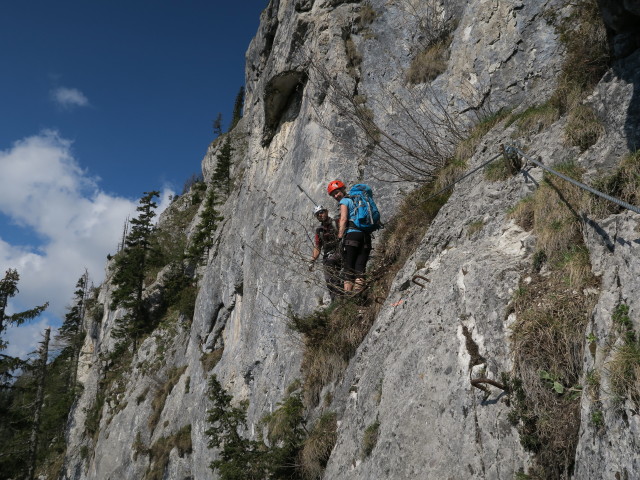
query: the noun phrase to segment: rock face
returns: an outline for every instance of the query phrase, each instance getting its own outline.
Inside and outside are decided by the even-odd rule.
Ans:
[[[114,320],[125,312],[109,310],[111,286],[106,281],[98,300],[107,307],[103,316],[90,321],[84,349],[83,392],[70,423],[64,479],[146,478],[155,468],[163,479],[217,479],[209,466],[218,454],[207,446],[207,379],[214,373],[236,402],[248,400],[246,437],[256,436],[259,422],[282,399],[289,384],[301,377],[302,342],[285,324],[288,309],[304,314],[329,303],[320,274],[305,271],[311,248],[306,233],[313,226],[312,203],[295,187],[300,184],[316,202],[334,207],[323,186],[337,177],[349,184],[363,180],[372,185],[384,217],[390,218],[416,179],[409,174],[418,150],[431,160],[416,165],[425,176],[433,172],[474,122],[503,108],[521,110],[544,103],[554,92],[566,51],[553,22],[573,14],[569,2],[403,1],[272,0],[262,14],[260,28],[247,53],[245,116],[228,136],[233,146],[233,188],[222,209],[223,218],[205,266],[199,268],[199,289],[193,321],[184,318],[146,338],[109,400],[100,399],[100,386],[109,370],[103,356],[115,346],[110,334]],[[481,173],[460,182],[395,280],[376,321],[342,377],[322,392],[329,401],[309,413],[313,419],[325,411],[337,412],[337,440],[324,474],[325,479],[512,479],[532,463],[508,417],[507,393],[495,388],[486,395],[469,382],[478,375],[497,381],[512,368],[509,305],[521,279],[530,271],[536,238],[509,219],[506,211],[535,190],[542,176],[538,168],[526,178],[519,174],[500,182],[487,182]],[[469,169],[499,154],[499,144],[519,141],[550,165],[574,158],[592,179],[611,171],[638,139],[637,89],[640,82],[640,51],[634,50],[610,70],[587,101],[605,125],[606,134],[583,153],[563,140],[564,116],[521,140],[515,125],[499,124],[485,135],[470,156]],[[640,268],[637,214],[623,213],[585,222],[584,235],[595,274],[601,277],[601,291],[587,331],[602,339],[593,355],[585,348],[584,375],[595,367],[604,371],[612,353],[603,342],[612,332],[611,313],[623,300],[637,332],[640,327],[637,291]],[[638,449],[639,417],[631,399],[622,405],[609,395],[604,377],[597,398],[583,394],[580,435],[573,478],[631,478],[640,470]],[[439,28],[451,35],[445,67],[427,82],[407,83],[407,74]],[[211,144],[202,163],[205,180],[210,181],[222,141]],[[361,442],[366,428],[378,421],[377,444],[366,456]],[[618,29],[620,13],[611,6],[605,16]],[[424,289],[411,281],[417,273],[427,279]],[[391,157],[379,153],[381,145],[396,149]],[[595,411],[604,414],[596,429],[591,419]],[[393,170],[390,157],[404,163],[400,172]],[[177,446],[186,431],[191,448]],[[365,133],[372,117],[380,130]],[[166,445],[163,459],[152,447]],[[179,215],[180,202],[165,215]],[[214,367],[206,360],[220,356]],[[96,431],[86,431],[92,418]]]

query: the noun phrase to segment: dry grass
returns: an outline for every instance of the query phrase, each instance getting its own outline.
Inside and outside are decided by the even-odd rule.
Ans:
[[[612,393],[620,399],[628,398],[635,403],[636,407],[640,407],[640,343],[634,330],[634,323],[631,319],[629,306],[623,303],[616,307],[612,315],[613,332],[609,340],[612,345],[612,355],[606,366]]]
[[[612,392],[620,398],[627,398],[634,402],[636,406],[640,406],[640,342],[636,341],[630,342],[626,341],[621,345],[614,347],[612,358],[606,365]]]
[[[599,119],[593,109],[585,105],[579,105],[569,112],[567,123],[565,129],[565,139],[570,145],[578,147],[582,153],[596,143],[599,138],[603,135],[605,131],[604,127]]]
[[[608,194],[634,205],[640,205],[640,149],[625,156],[621,161],[617,169],[613,174],[595,182],[594,187]],[[596,197],[592,197],[589,209],[594,215],[601,217],[611,214],[619,213],[623,208],[611,202]]]
[[[596,297],[584,295],[582,287],[587,285],[596,286],[598,281],[591,275],[582,278],[577,288],[566,281],[567,273],[561,270],[556,274],[545,277],[536,274],[528,285],[522,285],[514,299],[512,307],[517,319],[512,328],[512,346],[514,353],[514,376],[520,381],[521,397],[513,403],[512,419],[518,426],[523,446],[536,454],[536,463],[544,473],[544,478],[561,478],[571,471],[577,443],[580,420],[580,396],[569,392],[572,387],[578,394],[584,350],[584,334]],[[541,377],[540,372],[546,372],[564,387],[565,393],[559,394]]]
[[[467,237],[470,237],[481,230],[484,226],[485,225],[483,220],[481,220],[470,223],[467,228]]]
[[[166,381],[158,388],[152,401],[152,412],[148,420],[148,426],[151,432],[154,430],[161,416],[167,398],[177,383],[187,367],[186,365],[179,368],[172,368],[168,373]]]
[[[224,349],[222,348],[217,348],[210,352],[206,352],[201,355],[200,360],[202,367],[205,372],[210,372],[218,363],[222,357]]]
[[[586,207],[588,198],[581,189],[557,177],[546,174],[543,181],[534,195],[520,202],[508,215],[527,231],[533,229],[536,235],[538,249],[544,251],[547,257],[552,261],[558,260],[575,246],[581,244],[582,240],[581,230],[582,226],[579,212]],[[581,169],[572,163],[568,163],[553,167],[558,171],[579,181],[582,175]]]
[[[493,182],[502,181],[506,180],[512,176],[511,171],[506,159],[503,156],[488,165],[484,170],[484,176],[486,180]]]
[[[361,6],[359,10],[359,25],[364,27],[370,25],[376,19],[378,15],[376,11],[369,2],[364,2]]]
[[[547,102],[541,105],[535,105],[518,114],[513,114],[509,119],[506,124],[506,127],[514,123],[518,126],[516,133],[519,136],[524,136],[528,137],[539,133],[547,129],[560,118],[560,113],[557,107],[550,102]]]
[[[168,437],[164,437],[157,440],[148,450],[149,458],[149,465],[145,473],[144,480],[161,480],[165,478],[165,470],[169,463],[169,456],[171,451],[176,448],[180,457],[192,453],[191,425],[187,425],[176,433]]]
[[[329,308],[317,311],[304,317],[297,316],[290,311],[288,328],[302,333],[305,347],[302,364],[302,369],[304,376],[304,386],[305,404],[310,405],[317,405],[320,399],[320,394],[323,387],[339,378],[359,345],[369,331],[374,319],[372,308],[360,308],[355,299],[349,299],[345,298],[334,301]]]
[[[608,67],[609,60],[609,51],[605,26],[596,0],[585,0],[574,11],[573,15],[563,20],[559,26],[560,38],[567,50],[566,57],[556,91],[551,100],[552,105],[557,108],[562,115],[576,108],[601,78]]]
[[[451,43],[452,37],[448,36],[425,49],[417,54],[413,59],[406,73],[406,82],[410,85],[415,85],[432,81],[445,71],[447,67],[449,56],[449,48]]]
[[[542,478],[568,478],[572,471],[580,421],[579,401],[586,330],[597,296],[585,293],[599,286],[599,281],[591,272],[589,253],[582,240],[580,212],[588,205],[587,196],[577,187],[556,177],[546,176],[535,193],[518,204],[509,214],[519,225],[535,234],[537,241],[534,272],[539,272],[544,264],[548,270],[544,274],[534,273],[528,283],[522,282],[511,304],[511,311],[517,315],[512,328],[512,349],[514,353],[514,369],[511,384],[513,407],[510,417],[518,427],[523,446],[535,454],[535,472]],[[579,181],[582,171],[572,163],[554,166],[559,171]]]
[[[302,470],[305,479],[310,480],[321,479],[332,450],[337,439],[337,432],[336,413],[330,412],[320,417],[305,441],[300,456]]]

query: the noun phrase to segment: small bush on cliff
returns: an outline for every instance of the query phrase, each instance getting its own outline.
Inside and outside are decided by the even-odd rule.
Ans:
[[[225,391],[215,376],[211,376],[209,384],[208,398],[212,403],[212,407],[208,412],[208,420],[210,427],[206,432],[210,439],[208,446],[220,449],[218,459],[211,462],[210,467],[217,472],[222,480],[263,480],[266,475],[266,465],[264,451],[262,443],[244,438],[241,433],[246,429],[246,409],[247,405],[243,402],[238,408],[232,405],[232,396]]]
[[[210,428],[206,432],[210,439],[209,446],[220,448],[219,459],[211,463],[211,468],[219,473],[221,479],[226,480],[255,479],[260,480],[315,480],[321,476],[331,451],[335,443],[336,433],[335,413],[326,414],[317,421],[311,431],[307,431],[301,392],[297,381],[289,386],[284,400],[277,404],[277,408],[261,420],[260,427],[267,429],[264,437],[268,443],[262,440],[249,440],[241,434],[246,431],[246,403],[241,403],[239,407],[232,406],[232,397],[222,387],[214,375],[209,383],[209,398],[214,406],[208,411]]]

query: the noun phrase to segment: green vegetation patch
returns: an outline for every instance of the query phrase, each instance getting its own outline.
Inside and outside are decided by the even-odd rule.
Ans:
[[[612,315],[614,337],[609,340],[613,344],[611,357],[606,366],[612,393],[620,399],[629,399],[638,407],[640,407],[640,341],[637,337],[630,315],[630,307],[623,303],[617,306]]]
[[[367,458],[371,454],[377,443],[379,433],[380,423],[376,418],[376,421],[368,426],[365,430],[362,441],[362,459]]]
[[[306,428],[305,412],[299,382],[294,382],[287,390],[284,400],[276,405],[276,409],[261,420],[260,427],[267,431],[258,433],[258,440],[252,440],[244,437],[247,431],[246,418],[247,402],[242,402],[237,406],[233,405],[231,396],[221,385],[215,376],[211,376],[209,387],[209,399],[212,403],[212,408],[207,412],[210,428],[205,432],[209,437],[209,448],[218,448],[218,459],[213,461],[210,466],[222,480],[310,480],[320,478],[334,444],[336,435],[336,423],[335,414],[326,414],[317,421],[309,432]]]

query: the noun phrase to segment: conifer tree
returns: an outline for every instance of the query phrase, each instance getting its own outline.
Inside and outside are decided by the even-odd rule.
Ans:
[[[230,194],[231,180],[230,176],[232,155],[233,149],[229,138],[227,135],[217,155],[217,163],[212,178],[212,182],[214,186],[218,191],[226,195]]]
[[[26,472],[27,452],[29,433],[32,428],[33,412],[29,409],[23,407],[19,409],[14,408],[15,393],[21,391],[19,384],[20,378],[16,379],[14,372],[18,369],[28,370],[29,366],[27,361],[0,353],[0,474],[4,478],[10,478],[16,475],[22,475]],[[18,292],[19,273],[14,269],[8,269],[0,283],[0,352],[6,348],[7,344],[2,338],[2,334],[9,325],[19,325],[38,316],[48,307],[48,303],[22,312],[7,315],[6,310],[9,299],[15,296]],[[22,406],[30,404],[22,401]]]
[[[16,295],[19,291],[17,286],[19,281],[19,275],[16,269],[7,269],[5,276],[0,282],[0,351],[5,349],[7,344],[2,338],[2,334],[8,325],[19,325],[40,315],[48,306],[48,302],[43,305],[21,312],[10,315],[6,315],[6,308],[8,304],[8,300]],[[0,388],[7,386],[12,377],[11,372],[21,364],[20,360],[16,358],[0,354]]]
[[[199,223],[194,234],[191,239],[191,244],[187,253],[187,257],[193,260],[199,260],[204,254],[208,254],[209,250],[213,244],[213,234],[217,228],[218,224],[223,218],[216,209],[218,203],[218,199],[216,191],[216,187],[213,184],[209,189]]]
[[[112,282],[116,287],[112,295],[112,308],[122,307],[128,311],[122,318],[117,320],[113,333],[114,338],[122,339],[121,346],[126,345],[131,340],[135,351],[140,335],[150,328],[147,310],[143,297],[144,282],[147,263],[152,252],[151,241],[156,204],[153,199],[159,196],[159,191],[144,192],[144,196],[140,200],[137,209],[139,213],[138,217],[130,220],[130,231],[127,236],[124,250],[116,257]]]
[[[88,291],[89,274],[86,269],[84,273],[78,280],[74,294],[73,302],[65,316],[65,319],[58,332],[57,340],[62,342],[63,348],[58,358],[63,359],[69,363],[69,374],[67,382],[67,387],[72,394],[76,394],[77,373],[80,353],[84,337],[84,332],[83,323]]]
[[[241,86],[235,100],[231,123],[229,130],[230,131],[236,126],[239,121],[243,116],[243,112],[245,92],[244,86]]]
[[[222,133],[222,114],[218,112],[218,115],[212,124],[213,130],[214,135],[217,137],[221,135]]]

